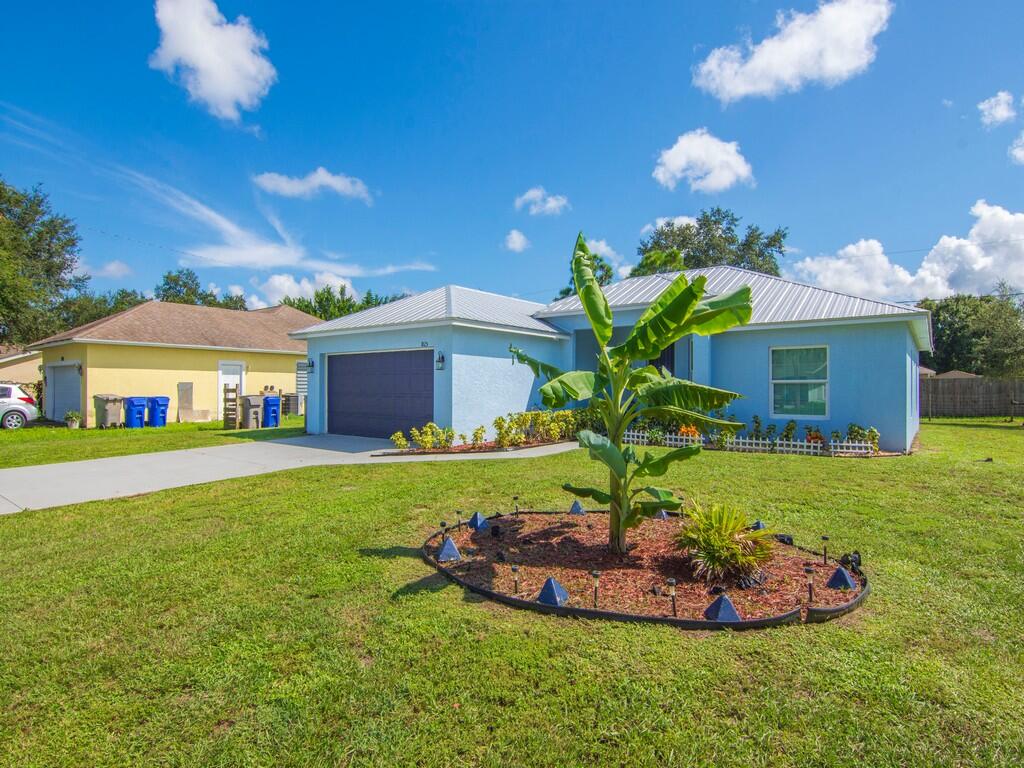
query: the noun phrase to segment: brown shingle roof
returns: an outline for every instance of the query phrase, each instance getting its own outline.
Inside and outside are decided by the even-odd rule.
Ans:
[[[282,351],[304,353],[306,348],[305,341],[291,339],[287,333],[319,322],[317,318],[285,305],[260,310],[246,311],[154,301],[149,301],[124,311],[35,342],[28,349],[70,341],[128,342],[142,344]]]

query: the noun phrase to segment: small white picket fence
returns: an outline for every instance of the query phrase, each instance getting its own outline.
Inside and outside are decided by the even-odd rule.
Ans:
[[[799,440],[775,440],[734,437],[725,442],[724,449],[728,451],[820,456],[825,455],[863,456],[870,455],[874,452],[873,446],[866,442],[838,441],[823,442]],[[703,444],[703,438],[673,434],[666,434],[662,445],[669,447],[681,447]],[[650,445],[649,435],[646,431],[630,430],[623,435],[623,443],[643,446]]]
[[[692,445],[700,445],[703,443],[702,438],[675,434],[665,434],[663,445],[671,448],[686,447]],[[623,442],[627,444],[646,446],[650,444],[648,433],[644,431],[629,430],[623,434]]]

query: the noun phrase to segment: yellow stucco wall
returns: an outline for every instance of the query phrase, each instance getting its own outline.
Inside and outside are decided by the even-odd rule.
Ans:
[[[239,362],[245,365],[243,394],[256,394],[269,385],[282,392],[294,392],[296,387],[295,363],[306,358],[303,354],[246,352],[97,344],[70,344],[43,350],[43,365],[64,357],[66,361],[77,360],[83,364],[82,387],[82,410],[86,426],[95,426],[93,395],[114,394],[122,396],[166,396],[170,398],[168,421],[177,421],[177,386],[179,382],[191,382],[193,386],[193,410],[209,410],[211,419],[216,419],[221,395],[218,391],[218,362]]]
[[[0,381],[7,382],[13,382],[21,384],[32,384],[43,378],[38,369],[41,361],[40,355],[36,354],[28,357],[6,362],[0,360]]]

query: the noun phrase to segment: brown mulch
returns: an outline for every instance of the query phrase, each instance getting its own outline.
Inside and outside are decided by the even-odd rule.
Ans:
[[[610,554],[607,549],[607,516],[593,512],[585,516],[525,513],[517,517],[510,515],[490,519],[491,528],[476,532],[464,525],[451,534],[463,557],[460,562],[439,564],[473,585],[530,600],[536,598],[545,580],[551,575],[568,590],[570,607],[593,608],[593,570],[600,571],[598,609],[626,613],[657,616],[672,616],[666,579],[676,577],[677,616],[702,620],[704,610],[715,598],[711,584],[695,579],[685,554],[673,542],[685,518],[647,521],[627,534],[631,548],[626,558]],[[837,606],[851,601],[860,591],[834,591],[824,586],[838,564],[830,558],[826,566],[819,556],[776,542],[773,557],[764,568],[764,584],[741,590],[733,579],[716,585],[725,589],[742,619],[766,618],[807,606],[806,565],[814,567],[815,607]],[[436,558],[440,547],[439,536],[428,544],[428,553]],[[520,588],[516,595],[511,567],[517,564]],[[491,531],[496,526],[501,534],[496,538]],[[507,562],[500,562],[499,552],[503,553]]]

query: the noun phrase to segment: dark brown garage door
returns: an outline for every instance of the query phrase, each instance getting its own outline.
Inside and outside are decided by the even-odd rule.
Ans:
[[[420,427],[433,420],[433,350],[334,355],[328,358],[327,396],[328,428],[329,433],[388,438],[397,431],[407,432],[410,427]]]

